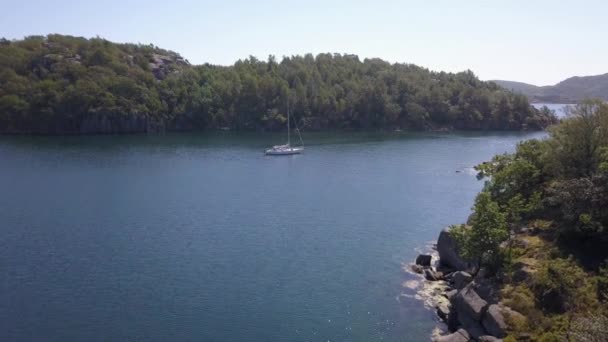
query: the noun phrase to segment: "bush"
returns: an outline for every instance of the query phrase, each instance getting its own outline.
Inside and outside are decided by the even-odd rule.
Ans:
[[[563,313],[567,311],[576,312],[580,310],[597,306],[597,292],[594,282],[590,281],[590,277],[575,263],[571,257],[564,259],[555,259],[546,261],[535,276],[533,284],[533,289],[535,296],[543,311],[550,313]]]

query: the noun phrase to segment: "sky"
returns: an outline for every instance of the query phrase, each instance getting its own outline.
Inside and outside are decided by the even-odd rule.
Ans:
[[[204,1],[157,0],[135,1],[124,0],[84,1],[55,0],[51,1],[0,0],[0,37],[19,39],[29,35],[57,33],[88,37],[99,36],[112,41],[151,44],[178,52],[194,64],[208,63],[226,65],[251,55],[265,60],[271,54],[278,57],[309,53],[352,53],[364,58],[378,57],[392,62],[412,63],[438,71],[456,72],[470,69],[483,80],[500,79],[519,81],[540,85],[551,85],[569,77],[608,73],[608,46],[606,42],[608,31],[608,1],[509,0],[493,1],[470,0],[334,1],[327,0],[283,1],[246,0]]]

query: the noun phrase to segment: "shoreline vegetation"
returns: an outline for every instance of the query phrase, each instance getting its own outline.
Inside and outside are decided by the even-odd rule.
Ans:
[[[432,265],[433,255],[420,255],[411,266],[412,271],[422,274],[436,289],[432,302],[439,316],[448,326],[449,333],[432,338],[440,342],[473,340],[480,341],[606,341],[608,337],[608,187],[608,105],[600,100],[587,100],[570,109],[569,117],[550,129],[549,137],[543,140],[530,140],[520,143],[514,153],[495,156],[492,160],[477,166],[478,178],[486,180],[484,188],[478,195],[467,223],[446,228],[440,233],[436,246],[437,261]]]
[[[55,34],[44,36],[30,36],[20,40],[0,39],[0,134],[39,134],[44,135],[146,133],[216,129],[263,131],[276,131],[284,128],[288,101],[296,124],[303,130],[427,130],[431,131],[468,130],[541,130],[558,121],[548,108],[535,109],[524,95],[514,93],[492,82],[481,81],[470,71],[455,73],[436,72],[411,64],[391,64],[378,58],[361,60],[356,55],[340,54],[326,54],[283,57],[280,61],[271,55],[266,62],[250,57],[228,66],[193,65],[177,53],[150,45],[113,43],[101,38],[91,39]]]

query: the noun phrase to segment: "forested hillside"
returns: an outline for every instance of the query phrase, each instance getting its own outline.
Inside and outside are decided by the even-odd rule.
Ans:
[[[525,96],[511,93],[491,82],[481,82],[471,71],[456,73],[433,72],[411,64],[393,64],[377,59],[360,59],[353,55],[324,54],[286,57],[279,61],[271,56],[265,62],[252,57],[236,62],[233,66],[192,65],[178,54],[149,45],[118,44],[99,38],[88,39],[54,34],[46,36],[32,36],[19,41],[0,40],[0,132],[26,134],[71,134],[149,132],[169,130],[188,130],[225,127],[252,130],[276,130],[284,127],[287,102],[301,129],[478,129],[531,130],[542,129],[556,120],[548,110],[539,111],[530,106]]]
[[[482,267],[475,282],[483,284],[485,276],[498,284],[500,304],[508,306],[522,314],[508,317],[510,337],[504,340],[561,341],[606,341],[608,330],[608,105],[599,100],[593,101],[588,100],[574,107],[568,118],[551,129],[549,138],[542,140],[532,140],[521,143],[515,153],[496,156],[493,160],[478,166],[481,177],[489,177],[485,187],[478,197],[469,224],[453,228],[451,234],[458,239],[462,253]]]

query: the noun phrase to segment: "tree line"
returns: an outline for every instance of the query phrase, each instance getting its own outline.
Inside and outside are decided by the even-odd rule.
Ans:
[[[548,109],[538,110],[532,107],[524,96],[506,90],[492,82],[482,82],[470,71],[455,73],[436,72],[411,64],[392,64],[380,59],[359,59],[356,55],[326,54],[283,57],[280,61],[271,55],[265,62],[252,57],[238,61],[231,66],[192,65],[178,54],[151,45],[133,44],[116,44],[100,38],[89,39],[54,34],[27,37],[22,40],[0,40],[0,131],[7,133],[76,133],[86,131],[116,132],[138,130],[185,130],[226,127],[234,129],[261,130],[275,130],[284,128],[287,106],[302,129],[466,129],[533,130],[542,129],[555,122],[555,117]]]

